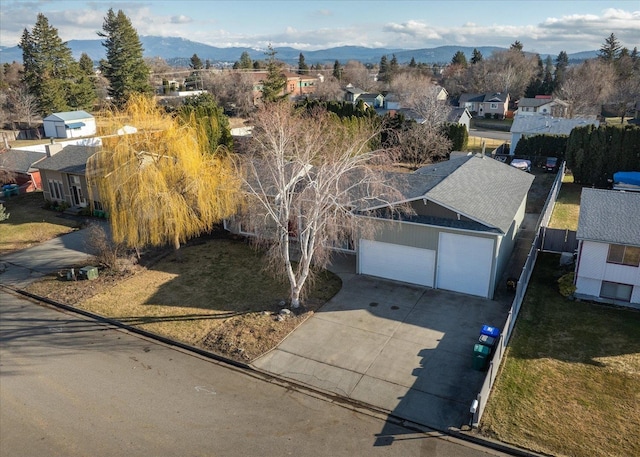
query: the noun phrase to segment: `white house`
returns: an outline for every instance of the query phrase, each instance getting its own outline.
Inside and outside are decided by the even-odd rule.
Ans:
[[[585,188],[582,191],[577,238],[579,242],[575,274],[576,297],[640,308],[640,193],[623,191]]]
[[[512,155],[515,153],[517,144],[520,139],[531,136],[544,134],[559,135],[569,135],[574,128],[590,125],[599,126],[599,121],[595,119],[579,118],[573,118],[569,119],[561,118],[556,118],[544,115],[536,114],[529,116],[516,116],[510,130],[511,136],[511,145],[510,150]]]
[[[73,138],[96,135],[96,127],[95,118],[90,114],[81,110],[76,111],[53,113],[43,119],[44,133],[47,138]]]
[[[517,103],[517,109],[515,112],[515,116],[529,116],[538,114],[559,117],[563,117],[566,115],[568,108],[568,103],[558,99],[554,99],[550,96],[537,96],[534,98],[521,98]]]

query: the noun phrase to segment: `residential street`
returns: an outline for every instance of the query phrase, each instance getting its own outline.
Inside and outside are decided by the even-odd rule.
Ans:
[[[502,455],[450,439],[419,433],[258,377],[74,315],[52,309],[0,290],[0,456],[72,456],[169,455],[280,456],[284,455],[343,456],[363,455],[408,456],[465,456]]]

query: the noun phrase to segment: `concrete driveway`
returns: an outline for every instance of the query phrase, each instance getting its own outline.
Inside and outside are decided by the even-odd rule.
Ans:
[[[343,280],[342,290],[320,310],[285,339],[277,348],[253,362],[255,368],[370,405],[401,418],[439,430],[445,430],[451,426],[459,427],[469,421],[469,408],[484,380],[485,373],[472,369],[473,349],[483,323],[502,328],[510,303],[442,291],[364,276],[355,275],[354,258],[344,257],[333,266]]]

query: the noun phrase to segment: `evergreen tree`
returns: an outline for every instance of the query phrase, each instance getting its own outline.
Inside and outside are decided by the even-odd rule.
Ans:
[[[193,54],[192,58],[191,56],[189,67],[192,69],[196,70],[200,70],[204,68],[204,66],[201,60],[197,54]]]
[[[57,29],[49,25],[48,19],[41,12],[37,17],[36,23],[31,32],[24,30],[19,46],[22,50],[24,67],[22,79],[26,86],[29,93],[35,97],[40,114],[45,115],[55,112],[66,111],[72,108],[79,109],[87,108],[91,105],[85,100],[81,100],[69,93],[76,84],[81,75],[79,67],[72,57],[71,51],[67,44],[60,39]]]
[[[467,66],[467,60],[465,54],[461,51],[457,51],[454,55],[451,61],[452,66],[453,65],[458,65],[463,67],[464,68],[468,67]]]
[[[474,48],[473,51],[471,60],[471,64],[474,65],[483,61],[483,56],[481,52],[478,49]]]
[[[553,61],[550,55],[548,55],[545,62],[544,74],[542,84],[542,92],[547,95],[552,93],[554,89],[553,78]]]
[[[414,57],[412,57],[410,62],[409,64],[409,68],[416,68],[417,66],[417,64]]]
[[[92,60],[87,53],[83,52],[79,60],[79,67],[83,74],[90,76],[95,76],[94,68],[94,64]]]
[[[211,67],[211,63],[210,59],[206,59],[205,62],[205,69],[210,69]]]
[[[605,39],[605,43],[601,47],[599,51],[599,57],[606,62],[613,62],[618,56],[621,46],[614,33],[611,33],[609,37]]]
[[[510,49],[510,50],[514,50],[522,52],[523,50],[523,45],[520,41],[516,40],[515,42],[511,44]]]
[[[261,81],[263,86],[262,91],[262,100],[265,102],[274,102],[284,98],[287,96],[283,92],[286,86],[286,80],[275,58],[276,53],[271,44],[269,44],[267,53],[265,53],[267,57],[267,74],[265,79]]]
[[[121,9],[115,14],[113,9],[109,9],[103,24],[103,31],[97,34],[107,39],[102,43],[106,50],[106,60],[100,61],[100,68],[110,85],[108,92],[116,106],[123,106],[132,93],[139,93],[148,94],[152,92],[149,80],[150,69],[143,59],[143,49],[136,30],[132,27],[131,22]]]
[[[241,69],[245,70],[249,70],[253,68],[253,63],[247,51],[244,51],[241,55],[240,59],[238,63],[238,68]]]
[[[197,95],[188,97],[184,100],[184,104],[178,111],[179,117],[183,123],[194,126],[200,127],[205,134],[209,146],[205,148],[210,153],[224,155],[233,148],[233,140],[230,131],[228,118],[224,114],[223,109],[219,107],[212,95],[208,93],[204,93]]]
[[[341,80],[342,76],[342,72],[343,70],[339,61],[337,60],[335,60],[333,68],[333,76],[339,81]]]
[[[387,58],[386,54],[385,56],[384,54],[381,58],[379,66],[378,77],[378,81],[385,82],[389,82],[389,66]]]
[[[569,58],[568,60],[568,55],[565,51],[561,51],[558,55],[556,59],[556,63],[554,75],[554,87],[557,88],[561,86],[565,79],[565,75],[568,64]]]
[[[299,55],[298,69],[298,73],[301,74],[308,74],[309,70],[309,68],[305,61],[304,55],[301,52]]]
[[[391,82],[395,76],[399,73],[399,66],[397,58],[395,54],[393,54],[390,62],[389,65],[388,82]]]

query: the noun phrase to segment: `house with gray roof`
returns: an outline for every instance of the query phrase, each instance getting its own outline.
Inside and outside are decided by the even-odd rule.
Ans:
[[[509,107],[510,95],[506,93],[495,92],[497,93],[486,93],[482,94],[472,93],[467,93],[461,94],[458,100],[458,108],[467,108],[472,115],[482,117],[493,117],[497,116],[503,119],[506,115]]]
[[[486,156],[469,155],[424,167],[413,173],[396,173],[389,175],[386,182],[393,185],[403,195],[402,199],[390,205],[386,202],[371,202],[369,206],[357,208],[360,216],[376,218],[377,230],[371,239],[360,239],[355,245],[358,273],[459,292],[492,299],[496,287],[511,255],[517,235],[524,218],[527,194],[535,177]],[[395,204],[408,204],[412,211],[410,215],[400,215],[387,210]]]
[[[582,191],[577,236],[579,243],[575,274],[576,296],[585,299],[640,308],[640,192],[584,188]]]
[[[518,141],[522,138],[538,135],[546,134],[559,135],[569,135],[574,128],[590,125],[599,126],[599,121],[595,119],[583,118],[573,118],[569,119],[563,118],[556,118],[545,115],[537,114],[529,116],[516,116],[510,129],[511,137],[511,145],[510,150],[512,155],[515,152]]]
[[[40,171],[45,200],[58,203],[65,202],[71,207],[83,208],[88,206],[87,198],[89,194],[86,176],[86,167],[88,159],[101,149],[98,147],[88,146],[68,145],[58,151],[52,148],[48,154],[49,156],[35,165]],[[100,202],[94,202],[94,208],[102,209]]]
[[[48,138],[75,138],[87,136],[91,136],[96,134],[96,125],[95,118],[90,114],[82,110],[54,113],[43,119],[44,134]]]
[[[528,116],[538,114],[556,117],[563,117],[567,114],[569,103],[559,99],[554,99],[550,96],[537,96],[533,98],[522,98],[516,102],[517,104],[517,108],[515,112],[515,116]]]
[[[41,189],[41,182],[39,170],[34,166],[40,161],[47,157],[45,153],[18,149],[5,149],[0,152],[0,169],[9,173],[2,175],[11,177],[11,181],[18,185],[20,192],[29,192]],[[0,182],[0,186],[4,184],[9,184],[9,182]]]

